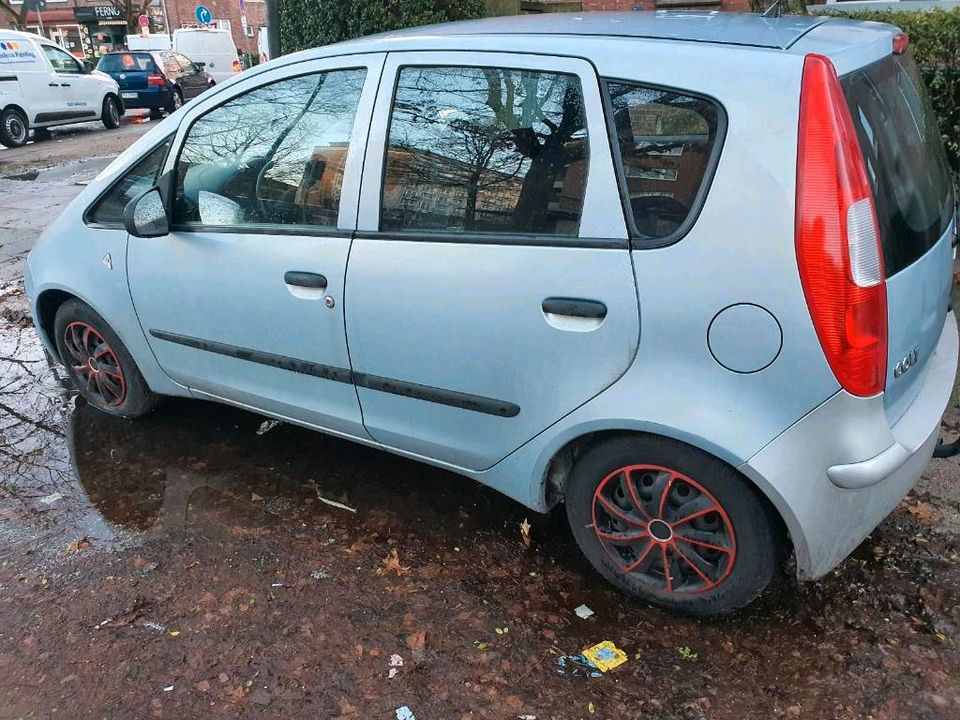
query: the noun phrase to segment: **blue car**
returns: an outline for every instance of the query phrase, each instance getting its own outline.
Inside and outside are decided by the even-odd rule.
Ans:
[[[162,112],[173,113],[186,101],[194,98],[215,84],[214,80],[203,68],[204,63],[195,63],[182,54],[169,51],[110,52],[100,59],[96,69],[111,76],[118,84],[125,109],[150,109],[152,115],[159,116]]]

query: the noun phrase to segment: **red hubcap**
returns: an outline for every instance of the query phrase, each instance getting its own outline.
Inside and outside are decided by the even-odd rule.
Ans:
[[[599,541],[619,569],[660,592],[689,594],[707,591],[719,585],[731,572],[736,557],[736,547],[732,524],[720,503],[701,484],[671,469],[650,465],[632,465],[615,470],[601,481],[594,495],[592,513],[594,531]]]
[[[64,343],[70,357],[66,358],[78,381],[85,397],[92,402],[105,406],[120,406],[126,397],[126,384],[120,363],[115,353],[100,333],[87,323],[76,321],[69,324],[64,330]]]

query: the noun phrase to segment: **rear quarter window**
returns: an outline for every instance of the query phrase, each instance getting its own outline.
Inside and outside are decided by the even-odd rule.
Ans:
[[[661,246],[678,240],[692,224],[701,206],[718,157],[725,121],[722,108],[713,100],[669,90],[609,79],[605,84],[609,103],[608,110],[627,218],[636,244],[643,246]]]

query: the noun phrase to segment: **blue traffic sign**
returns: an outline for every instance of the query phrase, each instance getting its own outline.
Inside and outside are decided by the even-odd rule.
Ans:
[[[212,14],[209,8],[200,4],[195,11],[195,17],[200,24],[206,25],[212,23]]]

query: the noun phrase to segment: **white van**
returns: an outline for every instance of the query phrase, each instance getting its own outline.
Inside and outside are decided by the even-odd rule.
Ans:
[[[176,29],[173,34],[173,50],[186,56],[196,64],[203,63],[202,69],[214,78],[217,83],[227,80],[242,69],[230,30],[199,28]]]
[[[0,30],[0,144],[9,147],[18,147],[27,143],[29,130],[100,119],[107,128],[118,128],[123,110],[117,83],[107,75],[94,71],[52,41],[34,34],[5,30]]]

